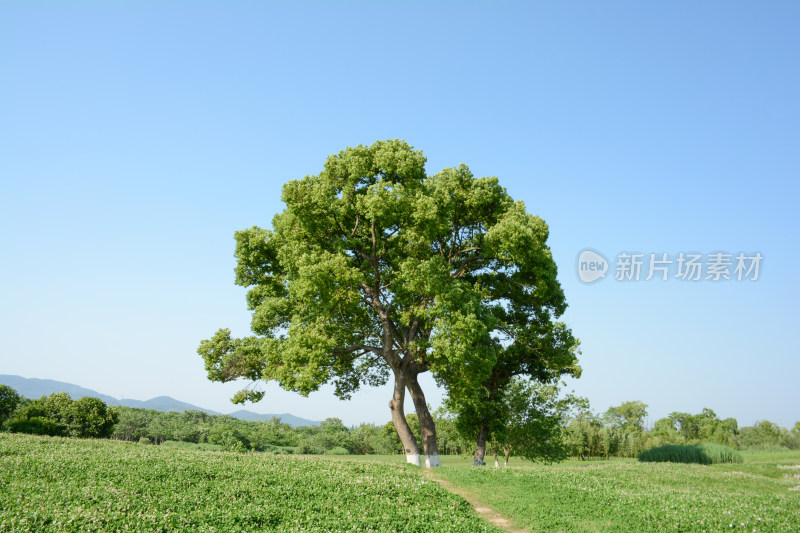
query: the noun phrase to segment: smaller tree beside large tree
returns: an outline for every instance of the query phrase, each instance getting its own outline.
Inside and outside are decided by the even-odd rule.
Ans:
[[[508,466],[509,459],[511,454],[534,461],[549,463],[560,461],[569,457],[569,449],[565,442],[565,427],[570,413],[574,408],[588,407],[588,400],[570,394],[562,395],[560,383],[546,384],[533,380],[521,378],[513,378],[504,392],[502,404],[507,413],[505,425],[495,430],[492,435],[491,446],[495,455],[495,466],[498,466],[497,452],[503,453],[504,466]]]
[[[466,378],[459,380],[451,377],[450,382],[458,384],[459,388],[452,387],[446,402],[449,410],[457,414],[456,423],[462,434],[476,441],[473,466],[483,466],[487,443],[506,433],[514,423],[519,431],[532,430],[533,426],[513,420],[513,416],[524,416],[529,421],[539,416],[546,420],[549,414],[556,413],[544,398],[537,399],[537,385],[555,387],[561,377],[567,375],[578,378],[582,372],[577,360],[580,343],[565,324],[552,321],[552,316],[560,316],[566,306],[557,280],[550,301],[544,306],[541,301],[521,300],[534,308],[534,312],[517,312],[509,317],[501,330],[509,337],[503,347],[500,340],[495,340],[496,359],[488,377],[478,384]]]

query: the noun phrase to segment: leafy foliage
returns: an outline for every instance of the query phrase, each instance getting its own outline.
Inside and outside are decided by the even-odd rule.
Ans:
[[[704,408],[701,413],[693,414],[678,412],[674,412],[669,415],[668,419],[660,421],[663,437],[670,439],[666,442],[698,442],[703,441],[736,446],[739,430],[737,420],[730,418],[721,421],[714,411],[708,408]],[[677,430],[679,437],[677,438],[672,430]]]
[[[99,398],[85,397],[73,401],[67,393],[55,393],[30,402],[15,412],[13,417],[6,425],[10,431],[55,436],[69,436],[85,438],[100,438],[110,436],[119,418],[118,414],[114,408],[110,408]]]
[[[570,452],[565,444],[565,432],[564,428],[569,412],[578,405],[583,405],[585,400],[570,395],[560,396],[560,388],[557,383],[548,385],[533,381],[517,379],[512,381],[507,391],[506,402],[510,409],[507,424],[500,430],[495,432],[492,444],[500,448],[504,453],[506,463],[511,454],[535,461],[554,462],[565,459]]]
[[[51,419],[39,416],[34,416],[27,418],[17,418],[8,422],[5,427],[10,431],[14,433],[25,433],[37,435],[45,435],[52,436],[64,434],[64,427]]]
[[[640,432],[644,430],[644,422],[647,415],[647,405],[640,401],[627,401],[618,406],[612,406],[606,411],[605,416],[607,423],[613,427],[619,428],[629,433]]]
[[[223,415],[210,415],[201,411],[163,412],[135,408],[119,407],[119,421],[111,435],[114,439],[138,442],[143,439],[156,444],[179,442],[195,444],[211,444],[215,447],[232,451],[254,451],[279,453],[324,454],[335,448],[342,448],[353,454],[391,454],[403,452],[403,447],[391,422],[383,426],[364,424],[349,429],[337,418],[326,419],[318,426],[292,427],[276,418],[266,422],[246,421]],[[435,419],[442,439],[443,449],[446,453],[457,454],[467,453],[470,444],[459,437],[451,421],[437,415]],[[419,435],[419,423],[415,414],[410,414],[405,417],[413,431]]]
[[[798,435],[800,435],[799,423],[795,425],[793,434],[782,428],[776,424],[766,420],[756,422],[752,427],[742,428],[740,432],[740,442],[743,447],[751,449],[769,449],[782,446],[788,446],[798,450]]]
[[[529,378],[514,377],[494,396],[490,440],[488,447],[496,455],[503,454],[506,465],[511,455],[536,461],[553,462],[565,459],[569,454],[566,426],[569,414],[575,408],[589,405],[586,400],[569,394],[562,396],[559,383],[545,384]],[[487,412],[466,404],[455,419],[455,423],[463,437],[474,440],[482,417]]]
[[[326,451],[327,456],[328,455],[349,455],[349,451],[345,448],[337,446],[330,449]]]
[[[6,385],[0,385],[0,425],[15,411],[20,402],[21,398],[16,390]]]
[[[418,447],[405,423],[402,403],[406,388],[414,400],[426,454],[437,454],[435,428],[416,375],[430,371],[455,402],[477,406],[484,402],[485,384],[494,374],[504,380],[519,372],[545,380],[576,368],[569,329],[552,323],[567,308],[547,241],[549,229],[543,220],[527,213],[523,202],[514,202],[495,177],[475,178],[464,164],[429,176],[424,172],[425,157],[403,141],[396,140],[349,148],[329,157],[321,173],[286,183],[281,196],[287,208],[273,218],[272,229],[254,227],[236,233],[236,283],[247,288],[253,337],[235,338],[224,328],[198,347],[211,381],[276,380],[282,387],[306,395],[331,381],[339,398],[349,398],[361,385],[382,385],[394,374],[393,420],[407,453]],[[236,402],[259,399],[263,394],[249,387],[234,396]]]
[[[657,420],[650,430],[640,429],[641,424],[637,422],[630,423],[628,419],[636,421],[646,416],[646,405],[641,402],[625,402],[621,406],[611,407],[602,418],[585,409],[571,419],[566,430],[566,441],[573,456],[583,459],[617,457],[638,457],[643,451],[669,444],[718,444],[732,448],[749,450],[800,449],[800,422],[792,432],[769,421],[759,421],[754,426],[740,428],[735,418],[720,419],[713,410],[706,408],[696,414],[673,412],[668,417]],[[628,418],[620,414],[626,412],[626,406],[636,408]]]

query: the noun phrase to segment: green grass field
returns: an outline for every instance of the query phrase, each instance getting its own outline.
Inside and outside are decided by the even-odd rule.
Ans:
[[[498,531],[478,517],[467,502],[421,476],[415,467],[395,464],[343,461],[262,454],[245,454],[183,449],[104,440],[81,440],[20,435],[0,434],[0,531],[246,531],[267,530],[290,531]]]
[[[154,531],[238,531],[267,530],[292,531],[499,531],[480,519],[465,500],[442,489],[398,456],[342,456],[304,457],[243,454],[98,440],[83,440],[0,434],[0,531],[96,531],[119,530]],[[800,531],[800,491],[789,490],[800,485],[800,469],[779,469],[778,465],[800,465],[799,452],[744,452],[745,464],[696,465],[671,463],[640,463],[630,460],[580,462],[569,461],[549,467],[512,459],[509,469],[471,468],[469,458],[443,457],[444,466],[432,474],[510,518],[515,526],[533,531]]]
[[[744,452],[745,464],[724,464],[708,466],[671,463],[641,463],[630,461],[567,462],[551,466],[525,464],[510,469],[444,467],[436,471],[437,476],[463,489],[512,520],[516,526],[536,531],[592,531],[615,532],[680,531],[800,531],[800,491],[789,490],[800,485],[800,470],[779,469],[778,465],[800,465],[800,453],[750,453]]]
[[[780,469],[778,465],[800,465],[800,451],[743,451],[745,464],[692,465],[671,463],[640,463],[634,459],[618,459],[582,462],[571,460],[553,465],[543,465],[513,458],[509,469],[471,468],[471,458],[442,457],[444,467],[435,470],[435,476],[452,484],[511,519],[515,526],[537,532],[560,532],[607,531],[630,532],[663,531],[800,531],[800,491],[788,490],[800,486],[800,469]],[[352,456],[342,459],[393,462],[403,461],[395,456],[372,456],[368,458]]]

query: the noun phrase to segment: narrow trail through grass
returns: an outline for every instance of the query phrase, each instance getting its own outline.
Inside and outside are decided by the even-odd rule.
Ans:
[[[495,526],[511,533],[530,533],[529,529],[519,528],[515,527],[509,519],[483,502],[477,499],[474,493],[463,488],[456,487],[451,483],[436,476],[434,471],[424,469],[423,473],[427,478],[435,482],[445,489],[452,493],[462,497],[472,506],[480,517]]]

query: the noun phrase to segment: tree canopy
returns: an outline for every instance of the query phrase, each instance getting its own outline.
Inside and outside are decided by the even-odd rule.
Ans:
[[[495,177],[475,178],[464,164],[427,176],[424,156],[403,141],[391,140],[347,149],[329,157],[320,173],[285,183],[281,196],[287,208],[273,218],[271,230],[255,226],[236,233],[236,283],[249,289],[246,302],[252,313],[252,336],[236,339],[224,328],[199,346],[210,379],[224,382],[246,377],[251,382],[275,380],[284,388],[306,395],[331,382],[338,397],[347,398],[362,385],[380,385],[394,377],[394,392],[390,404],[393,421],[410,461],[419,461],[419,448],[404,415],[405,391],[410,393],[419,419],[426,463],[438,464],[435,427],[416,377],[430,371],[451,396],[473,396],[491,375],[501,352],[515,361],[516,368],[535,375],[550,367],[543,339],[553,335],[552,319],[562,314],[566,306],[547,243],[548,228],[543,220],[527,213],[523,202],[514,202]],[[248,386],[233,397],[235,402],[260,399],[264,394]]]
[[[14,411],[17,407],[21,399],[18,393],[12,388],[6,385],[0,385],[0,424],[8,418]]]
[[[620,427],[628,432],[640,432],[644,430],[645,419],[647,416],[647,405],[640,401],[627,401],[617,406],[613,406],[608,409],[605,414],[606,421],[613,427]]]
[[[67,393],[59,392],[28,402],[25,406],[18,409],[5,425],[13,432],[33,433],[55,436],[71,436],[85,438],[101,438],[110,436],[119,418],[117,411],[112,407],[108,407],[102,400],[92,397],[83,397],[73,401]]]
[[[561,395],[560,383],[545,383],[534,378],[513,377],[501,391],[502,395],[490,404],[496,409],[493,413],[502,424],[491,424],[491,444],[497,463],[497,453],[502,451],[506,467],[512,452],[517,456],[548,463],[565,459],[570,453],[565,441],[565,429],[570,411],[588,407],[588,400],[569,394]],[[457,422],[466,432],[480,426],[480,421],[473,420],[477,413],[468,408],[457,417]]]

